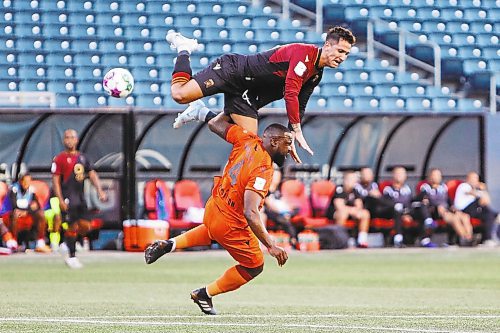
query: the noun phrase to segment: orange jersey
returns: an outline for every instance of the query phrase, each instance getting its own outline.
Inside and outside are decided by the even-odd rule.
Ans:
[[[239,126],[233,125],[228,129],[225,140],[234,145],[221,177],[214,177],[214,187],[212,191],[212,196],[216,205],[225,216],[236,223],[235,227],[246,227],[247,223],[243,213],[244,199],[244,191],[251,190],[257,193],[264,199],[268,192],[273,173],[272,159],[263,146],[262,141],[257,135],[248,132]],[[263,199],[260,204],[260,209],[263,204]]]

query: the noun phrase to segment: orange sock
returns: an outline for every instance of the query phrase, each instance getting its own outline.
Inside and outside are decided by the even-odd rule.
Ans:
[[[180,235],[173,238],[176,243],[175,248],[182,249],[196,246],[211,245],[211,240],[208,233],[206,226],[202,224]]]
[[[206,288],[208,295],[213,296],[223,293],[235,290],[250,281],[253,278],[245,270],[241,265],[237,265],[230,268],[220,277],[215,281],[209,284]]]

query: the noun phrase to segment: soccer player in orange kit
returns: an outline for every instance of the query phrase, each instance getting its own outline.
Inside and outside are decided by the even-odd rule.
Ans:
[[[204,287],[191,292],[191,298],[205,314],[215,315],[216,311],[213,306],[212,297],[219,294],[235,290],[250,281],[263,271],[264,260],[259,241],[267,248],[271,256],[275,257],[280,266],[284,265],[289,257],[283,248],[276,246],[266,230],[259,213],[270,185],[273,173],[273,162],[282,165],[291,148],[293,141],[292,133],[284,125],[272,124],[265,129],[261,138],[237,125],[231,124],[229,116],[222,113],[209,121],[209,129],[233,145],[227,164],[224,169],[222,177],[218,176],[214,178],[214,185],[211,196],[206,204],[203,224],[173,239],[156,241],[145,250],[145,259],[147,264],[151,264],[166,253],[190,247],[208,245],[215,239],[239,263],[229,269],[215,281]]]

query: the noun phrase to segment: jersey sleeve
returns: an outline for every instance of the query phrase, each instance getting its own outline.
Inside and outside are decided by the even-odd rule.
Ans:
[[[305,109],[308,102],[316,86],[318,86],[319,82],[321,81],[322,73],[323,72],[320,72],[308,80],[302,87],[298,96],[299,104],[299,121],[301,121],[305,112]]]
[[[55,157],[54,158],[52,162],[51,169],[51,173],[54,175],[61,175],[62,173],[62,169],[59,155]]]
[[[228,128],[226,135],[226,141],[234,145],[236,145],[245,141],[251,137],[253,136],[248,132],[248,131],[237,125],[234,125]]]
[[[258,166],[251,172],[248,182],[244,190],[250,190],[255,192],[259,194],[264,199],[268,193],[274,171],[272,167]]]
[[[308,56],[308,49],[305,47],[297,46],[293,51],[289,61],[289,66],[285,80],[284,98],[288,117],[290,124],[296,124],[300,123],[299,102],[299,96],[308,67],[305,63],[306,59]],[[309,97],[308,95],[307,97],[306,104]],[[303,98],[305,98],[305,94]]]

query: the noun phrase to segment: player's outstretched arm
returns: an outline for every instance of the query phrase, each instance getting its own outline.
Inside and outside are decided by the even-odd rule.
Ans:
[[[275,257],[277,261],[279,266],[283,266],[286,262],[288,258],[288,256],[286,252],[283,248],[276,246],[265,228],[260,216],[259,211],[259,204],[262,198],[259,194],[251,190],[246,190],[244,194],[244,215],[246,219],[249,226],[256,236],[264,245],[268,250],[271,256]]]
[[[298,143],[300,147],[301,147],[311,154],[312,155],[314,155],[314,153],[308,145],[303,135],[303,134],[300,123],[296,123],[298,124],[293,124],[291,125],[295,134],[295,139]]]
[[[231,118],[228,116],[223,113],[225,112],[221,112],[215,117],[211,119],[208,123],[209,129],[216,134],[225,140],[226,140],[226,135],[229,128],[234,124],[230,123]]]

